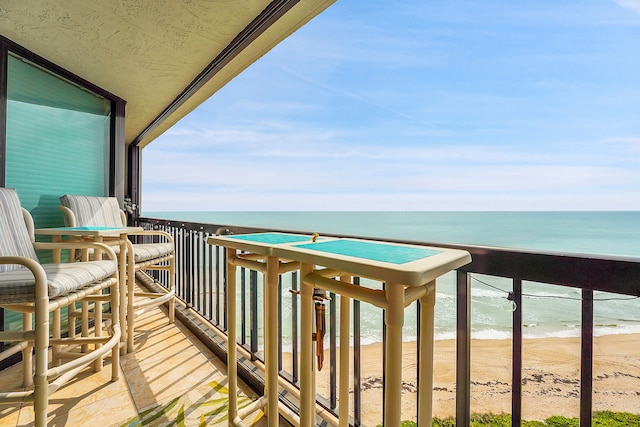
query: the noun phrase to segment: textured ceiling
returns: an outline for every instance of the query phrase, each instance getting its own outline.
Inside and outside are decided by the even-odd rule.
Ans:
[[[106,0],[97,1],[76,0],[0,0],[0,34],[10,40],[127,101],[125,139],[127,143],[132,142],[242,30],[269,5],[270,0]],[[335,0],[302,0],[252,43],[184,104],[140,141],[141,147],[147,144],[202,102],[276,44],[323,10]]]

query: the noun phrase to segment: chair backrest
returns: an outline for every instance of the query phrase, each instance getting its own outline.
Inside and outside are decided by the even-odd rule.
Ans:
[[[60,198],[61,204],[69,209],[75,217],[75,226],[95,226],[118,227],[124,226],[120,208],[117,199],[113,197],[84,196],[76,195],[65,195]]]
[[[30,258],[37,261],[38,259],[25,220],[19,198],[15,189],[5,188],[0,188],[0,256],[21,256]],[[21,268],[21,266],[8,264],[0,264],[0,272],[11,271]]]

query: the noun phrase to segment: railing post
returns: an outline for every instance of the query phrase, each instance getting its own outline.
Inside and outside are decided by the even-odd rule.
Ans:
[[[211,246],[209,250],[209,267],[211,284],[210,282],[210,307],[209,309],[211,322],[213,323],[214,318],[216,326],[221,324],[220,316],[220,272],[219,251],[218,247]],[[215,307],[213,303],[215,295]],[[215,271],[215,277],[213,272],[213,271]],[[215,311],[215,318],[214,316],[214,309]]]
[[[360,301],[354,299],[353,304],[353,361],[354,365],[353,370],[354,394],[353,398],[354,404],[353,414],[354,420],[354,426],[360,426],[362,417],[362,408],[361,387],[362,383],[361,368],[361,326]],[[352,282],[356,285],[360,285],[360,277],[354,277]]]
[[[250,311],[249,315],[250,319],[250,349],[252,360],[257,359],[258,345],[258,316],[259,318],[258,309],[258,286],[257,282],[258,276],[258,272],[254,270],[250,270],[249,274],[250,276]],[[263,280],[267,280],[264,277]]]
[[[223,308],[223,318],[224,322],[223,329],[227,330],[229,320],[228,311],[228,297],[227,299],[228,291],[228,281],[224,279],[223,284],[223,302],[222,300]],[[228,267],[226,262],[223,262],[223,273],[222,278],[227,276]],[[227,253],[227,249],[223,247],[222,254],[222,260],[226,260]]]
[[[186,264],[185,265],[185,290],[184,294],[185,298],[185,302],[188,308],[192,308],[193,306],[192,290],[193,284],[193,259],[192,232],[187,230],[185,238],[186,242],[185,247]]]
[[[194,304],[197,308],[197,312],[202,312],[204,308],[203,305],[203,294],[204,290],[203,283],[204,283],[202,275],[203,272],[202,267],[202,255],[204,240],[203,235],[201,231],[196,231],[194,241],[195,246],[194,251],[194,279],[195,283],[194,290]]]
[[[294,292],[291,293],[292,300],[291,304],[292,308],[292,322],[291,326],[292,346],[292,377],[294,383],[298,383],[299,377],[299,344],[298,335],[299,337],[298,328],[299,323],[298,314],[298,297],[297,292],[299,288],[298,285],[298,272],[293,270],[292,275],[291,287]]]
[[[518,279],[513,279],[513,291],[511,296],[512,300],[515,305],[515,309],[512,319],[513,336],[512,349],[512,427],[520,427],[522,416],[522,349],[523,345],[522,324],[522,281]]]
[[[185,259],[186,253],[184,242],[184,234],[185,232],[183,228],[178,228],[175,238],[174,242],[176,246],[175,257],[176,255],[176,272],[177,276],[176,285],[176,295],[184,300],[184,291],[185,287],[184,284],[186,280],[186,263]]]
[[[216,313],[215,317],[216,321],[215,324],[219,326],[220,324],[220,260],[220,251],[217,246],[212,246],[211,253],[212,258],[209,259],[212,261],[212,263],[215,258],[215,270],[216,274],[215,285],[215,294],[213,291],[211,294],[216,296],[216,302],[215,307],[211,307],[211,316],[213,319],[213,310],[215,309]],[[210,301],[213,303],[213,296]],[[224,294],[223,296],[225,299],[226,297]]]
[[[197,235],[192,229],[189,233],[189,284],[189,305],[197,310],[198,308],[196,300],[196,288],[198,279],[196,275],[196,260],[198,255],[197,250]]]
[[[241,278],[240,285],[240,303],[241,307],[240,309],[241,327],[240,325],[241,333],[241,337],[240,341],[242,346],[246,345],[247,330],[246,311],[247,304],[246,279],[245,268],[241,266],[240,271]]]
[[[278,375],[282,369],[283,365],[283,360],[282,356],[283,352],[283,333],[282,335],[283,327],[283,314],[282,291],[282,285],[283,287],[282,278],[281,274],[278,278],[277,298],[278,304],[278,319],[277,317],[278,330],[279,332],[277,336],[278,344],[278,354],[277,358],[278,362]]]
[[[329,376],[330,380],[330,396],[329,400],[331,409],[335,410],[338,406],[337,402],[338,398],[337,393],[337,371],[336,367],[337,353],[336,347],[337,339],[337,313],[336,294],[330,292],[329,297],[329,338],[330,344],[329,348],[330,352],[330,359],[329,368],[330,372]],[[344,296],[340,296],[341,305]]]
[[[580,427],[591,427],[592,423],[592,390],[593,386],[592,382],[593,368],[593,290],[587,289],[582,289],[582,305],[581,360],[581,379],[580,402]]]
[[[470,341],[471,329],[470,320],[471,306],[470,289],[471,285],[469,276],[465,271],[457,270],[457,327],[456,344],[457,348],[456,363],[456,426],[470,426]]]

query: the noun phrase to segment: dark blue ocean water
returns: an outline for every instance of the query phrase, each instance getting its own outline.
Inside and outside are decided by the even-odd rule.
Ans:
[[[346,234],[364,237],[383,237],[439,243],[455,243],[550,251],[640,257],[640,212],[303,212],[145,212],[144,216],[227,225],[251,226],[308,232]],[[535,283],[524,282],[524,312],[525,336],[533,337],[556,336],[575,336],[579,335],[580,313],[579,290]],[[511,285],[509,280],[475,275],[472,279],[472,316],[473,336],[479,338],[506,338],[510,336],[511,307],[505,296]],[[610,295],[597,293],[595,305],[596,334],[640,332],[640,299],[611,299]],[[438,281],[436,312],[436,337],[442,339],[455,337],[455,284],[453,275],[447,275]],[[371,343],[381,339],[380,325],[381,312],[377,309],[365,307],[363,314],[364,338]],[[415,337],[415,325],[408,321],[405,330],[405,339]],[[406,319],[411,318],[414,307],[409,307]]]

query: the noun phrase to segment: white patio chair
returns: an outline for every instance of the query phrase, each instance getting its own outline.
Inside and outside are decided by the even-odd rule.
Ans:
[[[127,266],[126,313],[126,323],[127,351],[132,352],[134,348],[135,317],[155,307],[168,303],[168,311],[169,321],[173,324],[175,317],[175,252],[173,239],[171,235],[163,231],[157,230],[146,230],[131,235],[155,240],[150,243],[134,243],[128,242]],[[113,197],[105,197],[74,195],[65,195],[60,197],[61,205],[59,209],[64,213],[66,225],[70,227],[96,226],[119,227],[126,226],[126,214],[120,209],[117,199]],[[168,271],[169,283],[167,288],[159,286],[157,291],[151,292],[135,292],[135,274],[144,270],[161,270]],[[154,279],[149,277],[153,284]]]
[[[23,313],[23,328],[18,331],[0,331],[0,341],[17,343],[0,353],[0,361],[22,351],[24,367],[23,379],[25,390],[0,392],[0,404],[19,403],[23,401],[33,401],[36,427],[46,426],[49,396],[93,362],[95,370],[101,370],[104,356],[111,350],[112,381],[117,381],[119,374],[119,348],[121,332],[119,318],[119,284],[117,260],[114,251],[106,245],[94,243],[47,243],[35,242],[33,220],[28,211],[22,209],[16,190],[0,187],[0,306],[6,309]],[[108,259],[89,262],[75,262],[59,264],[39,264],[35,249],[61,250],[70,248],[78,250],[101,249]],[[68,337],[61,337],[60,323],[60,309],[86,301],[94,321],[92,337],[85,331],[78,337],[75,332],[75,320],[70,319]],[[52,346],[53,360],[51,367],[48,362],[48,347]],[[53,332],[50,336],[49,313],[53,313]],[[110,314],[103,312],[103,303],[110,303]],[[31,319],[35,314],[35,326]],[[102,333],[106,324],[106,336]],[[103,319],[109,320],[103,326]]]

